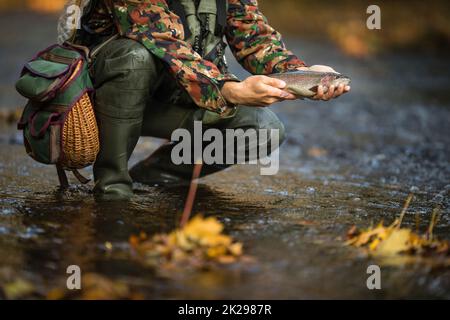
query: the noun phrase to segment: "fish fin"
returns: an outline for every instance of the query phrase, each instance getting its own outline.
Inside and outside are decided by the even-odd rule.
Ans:
[[[308,89],[312,92],[317,93],[318,89],[318,85],[314,86]]]

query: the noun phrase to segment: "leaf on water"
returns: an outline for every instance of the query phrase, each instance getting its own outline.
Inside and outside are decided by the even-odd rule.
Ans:
[[[390,225],[386,226],[381,222],[375,227],[364,230],[358,230],[355,225],[348,231],[346,244],[352,246],[365,248],[369,254],[397,261],[401,264],[413,261],[413,259],[398,259],[399,256],[412,258],[413,257],[441,258],[440,263],[444,265],[450,265],[450,246],[448,241],[443,241],[431,236],[432,228],[430,228],[426,234],[421,235],[407,228],[401,228],[401,222],[412,197],[408,197],[405,207],[403,208],[401,217],[397,219]],[[436,221],[432,221],[434,227]]]
[[[125,299],[130,296],[130,290],[128,286],[124,283],[118,281],[114,281],[107,278],[101,275],[93,273],[90,273],[83,276],[82,281],[82,291],[81,299],[86,300],[100,300],[121,299]]]
[[[196,237],[200,238],[206,235],[219,235],[223,230],[223,226],[216,218],[212,217],[204,218],[200,216],[196,216],[184,227],[182,231],[186,234],[192,237]]]
[[[60,287],[51,289],[45,297],[49,300],[78,299],[85,300],[138,300],[143,299],[143,295],[131,289],[125,282],[111,279],[105,276],[95,273],[87,273],[82,276],[82,285],[81,290],[69,290],[66,288]]]
[[[319,147],[311,147],[307,152],[308,156],[314,158],[319,158],[327,156],[328,153],[327,150],[324,149]]]
[[[105,248],[107,251],[111,251],[113,248],[113,246],[111,242],[105,242]]]
[[[411,247],[412,243],[410,242],[411,234],[411,230],[407,229],[394,229],[384,240],[380,241],[378,245],[375,248],[377,254],[384,255],[393,255],[408,251]]]
[[[18,299],[24,298],[29,296],[35,292],[35,288],[33,284],[23,279],[19,278],[11,282],[10,282],[4,285],[3,288],[4,293],[7,299],[13,300]]]
[[[357,247],[361,247],[367,245],[371,246],[373,251],[375,249],[379,242],[383,240],[387,237],[389,230],[388,228],[385,228],[381,222],[379,225],[374,228],[370,228],[367,230],[362,232],[355,229],[357,227],[352,227],[348,234],[349,239],[347,242],[348,245],[352,245]]]
[[[49,300],[61,300],[65,298],[66,296],[66,290],[64,290],[61,288],[52,288],[46,295],[46,299]]]
[[[241,256],[243,252],[243,247],[242,243],[234,243],[229,246],[229,249],[232,255],[237,256]]]
[[[223,234],[224,227],[216,218],[212,217],[205,218],[199,215],[191,219],[183,228],[175,230],[168,234],[162,234],[156,235],[151,238],[140,236],[131,236],[129,242],[132,248],[144,258],[147,263],[153,266],[161,266],[165,268],[172,268],[177,265],[186,265],[197,267],[204,267],[205,263],[214,262],[221,264],[228,264],[236,262],[243,255],[243,247],[242,243],[236,242],[228,235]]]
[[[296,225],[303,226],[312,226],[317,225],[317,222],[308,220],[299,220],[294,222]]]

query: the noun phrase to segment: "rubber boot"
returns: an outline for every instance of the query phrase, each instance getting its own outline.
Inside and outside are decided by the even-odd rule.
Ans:
[[[200,112],[200,110],[195,111],[182,122],[179,127],[186,129],[193,135],[193,130],[192,125],[194,120],[203,122],[206,127],[203,129],[212,128],[217,128],[221,130],[230,129],[245,129],[252,128],[257,130],[262,129],[275,129],[279,130],[279,136],[278,147],[282,143],[285,138],[285,130],[283,124],[273,112],[265,108],[239,107],[237,113],[231,117],[227,119],[220,118],[214,119],[214,115],[210,113]],[[169,143],[162,146],[146,159],[138,163],[130,170],[130,174],[133,180],[137,182],[149,185],[183,185],[190,182],[192,176],[194,165],[190,164],[174,165],[171,158],[171,152],[176,143]],[[160,115],[156,112],[153,113],[153,118],[147,117],[144,124],[144,135],[152,135],[152,126],[156,127],[160,121],[168,125],[171,113],[174,119],[181,111],[175,106],[171,107],[165,106],[165,110],[164,115]],[[231,166],[226,164],[203,165],[200,177],[204,177],[211,174],[221,171]],[[158,132],[158,136],[162,138],[169,138],[169,132],[164,135]],[[267,149],[271,150],[269,137],[266,143],[268,143]],[[250,148],[246,141],[246,149]],[[177,129],[172,126],[172,130]]]
[[[181,128],[188,130],[193,137],[194,127],[194,121],[201,121],[204,128],[210,127],[226,120],[217,116],[211,117],[206,115],[211,113],[197,107],[188,108],[178,105],[173,105],[165,104],[159,105],[155,100],[147,108],[144,115],[144,122],[142,132],[144,136],[155,136],[161,138],[170,139],[174,130]],[[153,186],[155,185],[172,186],[183,186],[189,184],[192,177],[194,165],[190,164],[185,164],[175,165],[172,161],[172,149],[177,144],[171,142],[163,145],[147,158],[134,166],[130,171],[133,181]],[[201,173],[201,177],[226,169],[230,165],[204,165]],[[160,125],[164,122],[164,126]],[[193,140],[191,144],[193,147]]]
[[[112,42],[99,52],[94,65],[96,93],[95,109],[100,135],[100,151],[94,166],[94,177],[95,181],[94,194],[97,200],[123,200],[128,199],[133,195],[132,186],[132,180],[128,172],[128,161],[136,145],[141,133],[144,110],[155,86],[160,68],[155,62],[154,57],[138,42],[128,39],[120,39]]]
[[[174,185],[181,186],[189,184],[193,173],[193,165],[189,164],[173,165],[171,158],[171,154],[174,143],[169,143],[162,146],[158,149],[146,159],[135,165],[130,171],[130,176],[132,177],[133,181],[153,186],[155,185],[174,186]],[[226,169],[230,165],[205,165],[202,170],[201,177]]]
[[[132,185],[132,180],[128,172],[128,161],[136,145],[140,135],[142,120],[117,119],[101,114],[97,114],[97,118],[100,134],[101,150],[94,166],[94,174],[96,183],[94,189],[94,193],[97,200],[125,200],[133,196]]]

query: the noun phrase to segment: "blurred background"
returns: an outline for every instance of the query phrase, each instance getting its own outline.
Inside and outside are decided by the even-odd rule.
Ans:
[[[450,2],[445,0],[368,1],[364,0],[259,0],[260,6],[272,25],[282,33],[288,47],[310,65],[319,64],[329,65],[352,78],[352,92],[331,102],[297,101],[283,103],[271,107],[285,123],[288,139],[281,148],[281,169],[279,175],[262,178],[254,167],[238,167],[203,180],[194,210],[217,216],[236,238],[243,241],[247,253],[257,257],[258,263],[249,270],[220,270],[190,275],[180,274],[176,281],[168,281],[144,270],[128,259],[128,237],[143,230],[150,234],[173,229],[176,217],[183,205],[185,191],[138,186],[135,200],[125,206],[102,206],[93,201],[90,192],[92,185],[75,188],[63,196],[56,192],[57,178],[53,168],[35,163],[25,154],[21,133],[15,129],[15,122],[25,101],[15,92],[14,86],[23,64],[37,52],[56,42],[56,21],[64,4],[63,0],[0,0],[0,213],[0,285],[22,279],[32,283],[31,295],[44,298],[50,287],[64,285],[67,264],[78,263],[86,270],[124,281],[143,290],[146,298],[291,298],[450,298],[450,268],[404,267],[383,269],[383,291],[366,289],[366,267],[370,259],[342,246],[346,231],[354,224],[365,227],[371,222],[392,221],[400,212],[405,198],[411,191],[416,195],[403,222],[406,227],[426,230],[433,209],[440,208],[440,219],[433,233],[439,237],[450,240],[449,194],[450,188]],[[381,7],[381,30],[368,30],[366,9],[372,3]],[[132,164],[148,155],[160,142],[147,138],[141,140],[131,160]],[[229,56],[230,69],[242,78],[249,75]],[[105,242],[112,243],[113,251],[105,249]],[[91,175],[89,167],[83,174]]]

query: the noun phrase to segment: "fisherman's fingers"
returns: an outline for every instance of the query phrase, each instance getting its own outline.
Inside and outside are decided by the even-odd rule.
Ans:
[[[263,106],[269,106],[276,103],[283,101],[285,99],[282,99],[274,97],[269,97],[262,99],[262,102]]]
[[[296,100],[300,98],[298,97],[293,94],[288,94],[290,95],[283,99],[284,100]]]
[[[260,76],[260,79],[263,84],[273,87],[281,89],[284,89],[286,86],[286,82],[282,80],[265,76]]]
[[[324,100],[327,101],[333,98],[334,98],[335,90],[336,89],[334,85],[331,85],[328,89],[327,93],[325,95]]]
[[[288,92],[274,87],[269,85],[264,85],[264,98],[269,99],[275,98],[276,99],[284,99],[282,100],[291,99],[295,99],[295,96],[292,94]]]
[[[335,90],[334,86],[330,86],[330,89],[329,87],[327,91],[322,85],[318,86],[317,93],[316,95],[311,98],[314,100],[320,100],[327,101],[331,99],[336,98],[350,91],[351,87],[347,85],[348,86],[345,86],[341,84]]]
[[[317,88],[317,92],[315,96],[312,97],[313,100],[322,100],[324,96],[324,89],[322,85],[319,85]]]
[[[321,85],[319,85],[317,90],[317,94],[311,99],[316,100],[328,101],[333,98],[335,89],[333,85],[328,88]]]
[[[345,86],[342,84],[340,84],[335,91],[334,94],[333,98],[336,98],[340,96],[345,93]]]

